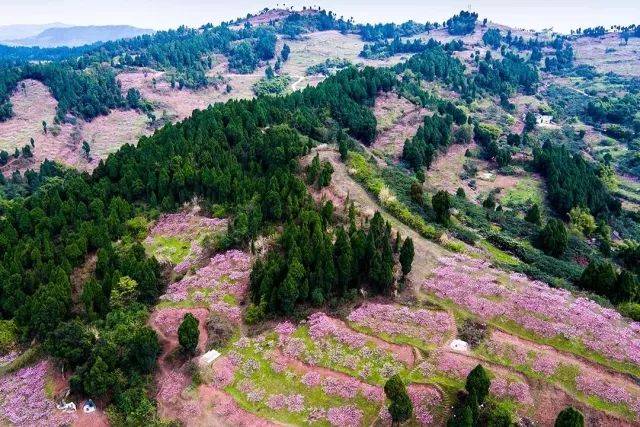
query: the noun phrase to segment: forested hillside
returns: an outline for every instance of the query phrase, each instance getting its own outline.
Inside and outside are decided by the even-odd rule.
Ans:
[[[605,39],[612,34],[596,28],[565,35],[510,29],[464,10],[442,23],[357,24],[324,10],[266,10],[239,20],[193,29],[185,27],[91,46],[52,49],[0,48],[1,118],[25,146],[0,153],[0,379],[0,425],[189,425],[202,420],[232,425],[474,425],[636,425],[640,416],[640,290],[638,257],[640,236],[640,188],[632,175],[637,146],[637,79],[575,64],[584,56],[583,37]],[[41,163],[29,162],[41,141],[17,130],[11,99],[21,102],[42,84],[51,92],[55,121],[36,124],[39,139],[73,128],[90,168],[77,170],[45,157]],[[154,131],[90,160],[95,142],[81,139],[87,127],[116,111],[146,116]],[[158,100],[203,95],[229,96],[195,109],[183,121],[169,116]],[[255,75],[249,99],[233,99],[232,77]],[[325,55],[327,40],[351,41],[350,60]],[[87,413],[63,405],[92,399],[98,410]],[[620,39],[632,43],[634,27],[616,29]]]

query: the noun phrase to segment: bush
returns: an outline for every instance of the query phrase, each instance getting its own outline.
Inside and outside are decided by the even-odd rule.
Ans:
[[[484,323],[480,322],[470,319],[466,319],[461,327],[458,328],[458,335],[461,339],[469,344],[473,348],[477,347],[486,337],[488,332],[487,325]]]
[[[216,348],[221,348],[227,345],[227,344],[234,334],[234,327],[227,317],[224,316],[217,313],[211,312],[206,321],[207,339],[206,348],[208,350]]]
[[[555,422],[555,427],[584,427],[584,418],[581,412],[570,406],[559,413],[557,418]]]
[[[598,294],[607,296],[611,294],[615,285],[617,277],[616,272],[612,263],[608,261],[592,261],[585,269],[579,280],[579,284],[581,288],[585,289]]]
[[[550,219],[540,233],[537,240],[537,246],[547,254],[557,257],[563,254],[566,249],[568,242],[568,237],[566,229],[562,221],[555,219]]]
[[[0,354],[8,353],[15,344],[17,337],[17,333],[18,331],[14,321],[12,320],[0,320]]]
[[[529,210],[527,212],[525,216],[525,220],[533,224],[540,225],[541,223],[541,217],[540,210],[538,204],[533,204]]]
[[[570,210],[568,214],[570,219],[570,223],[572,228],[586,236],[590,236],[596,229],[596,223],[594,217],[592,216],[587,208],[575,207]]]
[[[630,318],[635,321],[640,321],[640,303],[626,302],[618,306],[618,311],[623,315]]]
[[[283,94],[286,90],[288,86],[291,81],[291,77],[287,75],[283,75],[281,76],[276,76],[272,78],[264,78],[255,83],[252,88],[256,96],[271,95],[278,95]]]
[[[449,212],[451,205],[449,194],[445,191],[440,190],[432,198],[432,206],[435,213],[438,221],[443,224],[447,224],[449,221]]]

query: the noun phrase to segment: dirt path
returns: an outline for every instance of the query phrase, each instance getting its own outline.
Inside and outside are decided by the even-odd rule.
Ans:
[[[508,334],[501,330],[493,330],[491,336],[491,341],[501,344],[512,345],[523,350],[527,353],[531,351],[540,352],[552,356],[552,359],[561,364],[569,364],[579,366],[581,374],[594,375],[609,380],[610,382],[619,384],[625,387],[634,389],[636,393],[640,396],[640,388],[636,382],[628,375],[613,370],[571,353],[567,353],[550,346],[541,344],[519,337]]]
[[[305,78],[304,76],[292,76],[299,78],[291,85],[291,89],[294,91],[298,89],[297,86],[297,85],[301,83]]]
[[[413,367],[415,364],[415,359],[413,349],[413,347],[409,345],[398,344],[387,341],[375,336],[363,333],[352,328],[345,322],[334,318],[334,322],[339,322],[343,328],[348,329],[354,333],[366,336],[366,340],[373,343],[377,347],[392,353],[398,361],[405,363],[409,367]]]

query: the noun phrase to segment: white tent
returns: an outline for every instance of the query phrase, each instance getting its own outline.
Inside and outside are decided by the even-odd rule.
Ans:
[[[210,364],[218,358],[221,354],[215,350],[210,350],[199,358],[200,359],[200,363],[204,365],[208,365]]]
[[[450,346],[451,350],[459,352],[468,352],[469,350],[469,344],[466,342],[462,340],[458,339],[454,339],[450,344]]]

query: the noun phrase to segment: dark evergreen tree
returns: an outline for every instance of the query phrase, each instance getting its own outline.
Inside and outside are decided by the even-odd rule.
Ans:
[[[555,423],[555,427],[584,427],[584,419],[583,414],[579,411],[570,406],[560,412],[557,417]]]
[[[182,321],[178,329],[178,338],[182,351],[186,354],[192,355],[195,354],[199,338],[199,328],[198,330],[199,321],[190,313],[185,313]]]
[[[536,241],[539,248],[543,250],[546,254],[558,257],[564,253],[568,243],[568,237],[566,229],[562,221],[552,218],[547,223],[538,236]]]
[[[443,224],[448,224],[449,220],[451,204],[449,194],[445,191],[441,190],[436,193],[432,198],[432,206],[438,221]]]
[[[402,270],[403,276],[406,276],[411,270],[412,264],[414,257],[414,247],[413,242],[411,238],[406,238],[402,246],[400,253],[400,262]]]
[[[478,365],[468,374],[466,382],[465,388],[470,395],[475,395],[478,404],[482,404],[488,394],[490,385],[490,378],[482,365]]]
[[[534,203],[529,209],[527,212],[525,216],[525,220],[533,224],[540,225],[541,223],[541,219],[540,210],[538,204]]]

